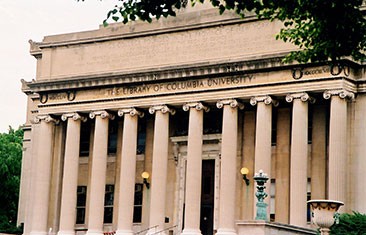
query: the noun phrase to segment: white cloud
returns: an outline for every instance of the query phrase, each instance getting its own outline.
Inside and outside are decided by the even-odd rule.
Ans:
[[[0,0],[0,28],[1,32],[0,41],[0,108],[2,115],[0,115],[0,132],[7,131],[9,124],[15,128],[25,122],[26,108],[26,96],[20,92],[21,86],[20,79],[31,80],[35,77],[36,68],[35,61],[29,54],[29,49],[28,40],[41,41],[44,36],[71,32],[97,29],[104,19],[108,10],[116,4],[117,0],[88,0],[84,2],[78,2],[75,0]]]

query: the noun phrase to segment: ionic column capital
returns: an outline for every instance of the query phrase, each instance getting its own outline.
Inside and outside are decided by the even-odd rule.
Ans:
[[[235,108],[244,109],[244,103],[243,105],[240,101],[239,103],[236,99],[226,99],[224,100],[219,100],[216,104],[217,108],[221,109],[225,105],[230,105],[230,107]]]
[[[250,104],[253,106],[254,106],[259,102],[264,102],[264,104],[268,105],[273,104],[273,106],[277,107],[279,103],[278,102],[278,101],[273,99],[271,96],[267,95],[263,96],[256,96],[251,98],[250,100]]]
[[[160,111],[164,114],[167,113],[171,113],[169,114],[174,115],[176,111],[175,109],[171,108],[166,105],[156,105],[154,106],[153,106],[149,108],[149,112],[150,114],[154,114],[156,111]]]
[[[39,123],[42,121],[45,121],[47,123],[51,123],[51,122],[55,124],[59,124],[59,120],[52,117],[53,116],[47,115],[37,115],[34,119],[34,123],[38,124]]]
[[[140,117],[140,118],[144,117],[144,112],[141,111],[136,109],[137,108],[130,107],[132,108],[127,108],[119,109],[118,112],[118,116],[122,117],[123,115],[128,114],[132,116],[135,116],[136,115]]]
[[[316,99],[310,96],[309,95],[308,93],[304,92],[299,92],[301,93],[297,93],[287,94],[285,100],[286,98],[286,101],[290,103],[291,102],[295,99],[299,99],[304,102],[305,102],[309,101],[311,104],[315,103]]]
[[[183,106],[183,110],[186,111],[191,110],[189,109],[194,108],[199,111],[202,110],[206,112],[207,112],[211,109],[209,107],[205,105],[201,102],[192,102],[188,103],[185,103]]]
[[[108,112],[104,110],[100,110],[98,111],[91,111],[89,114],[89,116],[92,120],[93,119],[97,116],[99,116],[104,119],[106,118],[110,118],[108,119],[113,120],[115,117],[115,115]]]
[[[351,99],[351,100],[355,98],[355,94],[346,90],[342,89],[336,89],[334,90],[328,90],[324,91],[323,96],[325,99],[329,99],[333,96],[338,96],[343,99]]]
[[[66,113],[61,116],[61,120],[64,121],[69,120],[67,119],[71,118],[75,121],[80,120],[83,122],[86,122],[87,120],[88,119],[84,116],[83,116],[76,112],[72,113]]]

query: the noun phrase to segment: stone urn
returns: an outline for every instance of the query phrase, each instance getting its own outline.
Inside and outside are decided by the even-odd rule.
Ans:
[[[322,235],[328,235],[330,231],[330,227],[334,224],[336,216],[337,216],[337,212],[340,206],[344,205],[344,203],[339,201],[329,200],[311,200],[307,202],[310,206],[312,211],[312,221],[315,225],[319,227]]]

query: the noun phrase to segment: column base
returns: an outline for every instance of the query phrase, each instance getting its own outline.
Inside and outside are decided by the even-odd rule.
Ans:
[[[86,234],[87,235],[104,235],[103,231],[97,230],[88,230]]]
[[[132,235],[135,233],[131,230],[125,230],[119,229],[117,230],[115,235]]]
[[[56,234],[59,235],[75,235],[75,231],[73,230],[68,230],[70,231],[63,230],[65,231],[60,231]]]
[[[216,234],[217,235],[237,235],[237,234],[236,230],[232,229],[221,229],[219,228]]]
[[[202,235],[201,231],[198,229],[184,229],[182,233],[180,234],[185,235]]]

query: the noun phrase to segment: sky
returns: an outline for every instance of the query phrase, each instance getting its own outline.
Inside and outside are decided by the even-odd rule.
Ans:
[[[98,29],[108,12],[117,2],[117,0],[86,0],[82,3],[75,0],[0,0],[0,106],[0,133],[8,132],[9,126],[16,129],[25,123],[26,113],[26,95],[21,92],[21,79],[28,81],[35,79],[36,67],[36,59],[29,54],[29,39],[38,42],[43,40],[43,36]]]

